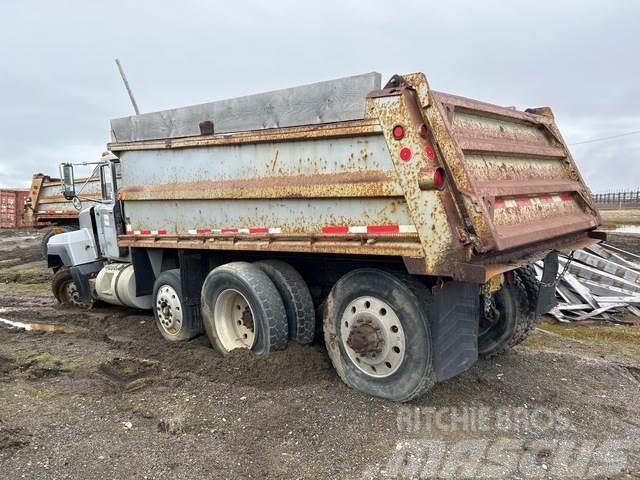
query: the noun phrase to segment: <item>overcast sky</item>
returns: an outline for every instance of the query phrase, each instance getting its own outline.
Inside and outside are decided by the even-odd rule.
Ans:
[[[28,186],[33,172],[55,173],[61,161],[94,161],[109,140],[109,119],[133,113],[113,60],[120,57],[142,111],[147,112],[271,90],[372,71],[382,72],[384,83],[393,73],[425,72],[433,89],[520,108],[551,105],[564,137],[571,143],[640,130],[640,40],[638,36],[640,1],[541,1],[349,1],[188,1],[61,1],[0,0],[0,187]],[[611,140],[572,146],[573,155],[593,191],[640,187],[640,134]]]

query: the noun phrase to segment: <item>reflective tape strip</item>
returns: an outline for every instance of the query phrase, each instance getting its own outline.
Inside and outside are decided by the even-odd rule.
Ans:
[[[545,195],[538,197],[499,198],[496,198],[494,202],[494,209],[498,209],[518,207],[524,207],[532,205],[543,205],[551,203],[555,203],[573,201],[573,195],[570,193],[563,193],[556,195]]]
[[[367,233],[399,233],[399,226],[397,225],[374,225],[370,226],[367,226]]]
[[[325,234],[342,234],[349,233],[349,227],[347,226],[343,226],[337,225],[339,226],[326,226],[322,228],[322,233]]]
[[[564,193],[560,194],[561,201],[572,201],[573,199],[573,195],[570,193]]]
[[[417,229],[416,229],[415,225],[399,225],[399,233],[417,233]]]
[[[322,228],[322,233],[330,235],[335,234],[344,234],[348,233],[355,234],[385,234],[408,233],[416,233],[417,231],[415,225],[406,225],[389,224],[385,225],[366,225],[354,226],[336,225],[326,226]]]

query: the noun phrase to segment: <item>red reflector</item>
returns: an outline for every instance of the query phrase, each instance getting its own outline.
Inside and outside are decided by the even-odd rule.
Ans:
[[[527,206],[531,204],[531,200],[528,198],[517,198],[516,200],[516,204],[519,206]]]
[[[266,227],[250,227],[249,229],[249,233],[254,234],[264,233],[268,233],[269,231],[270,230]]]
[[[400,157],[403,161],[407,161],[411,158],[412,154],[411,150],[410,149],[405,147],[400,150]]]
[[[443,189],[445,185],[446,181],[446,176],[445,171],[443,168],[439,167],[434,171],[434,175],[433,179],[435,188],[439,190]]]
[[[158,234],[161,235],[165,235],[167,234],[167,230],[163,229],[159,229],[161,230],[158,230]]]
[[[428,135],[428,128],[425,123],[420,126],[419,134],[420,132],[420,136],[426,139]]]
[[[400,125],[396,125],[393,129],[393,135],[394,139],[398,140],[402,139],[405,135],[405,131],[404,127]]]
[[[424,150],[427,155],[430,159],[434,159],[435,154],[434,153],[433,149],[429,146],[428,145],[424,147]]]
[[[499,209],[505,208],[505,201],[502,199],[496,199],[494,203],[494,208]]]
[[[200,229],[196,229],[196,233],[199,234],[206,234],[211,232],[211,229],[203,228],[198,228]]]
[[[151,230],[149,229],[141,229],[140,232],[141,235],[151,235]]]

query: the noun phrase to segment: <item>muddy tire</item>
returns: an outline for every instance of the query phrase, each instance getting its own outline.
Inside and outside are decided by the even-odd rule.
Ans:
[[[483,328],[482,322],[487,322],[485,318],[481,318],[480,334],[478,340],[479,355],[483,358],[492,358],[505,352],[525,340],[533,329],[535,324],[535,312],[538,286],[538,282],[533,271],[529,266],[514,271],[510,277],[497,292],[493,294],[497,316],[489,328]]]
[[[430,295],[426,286],[409,276],[398,276],[381,270],[365,268],[355,270],[343,276],[332,289],[325,303],[323,322],[325,341],[330,358],[340,378],[349,386],[362,392],[397,402],[405,402],[421,396],[435,384],[435,374],[432,363],[431,331],[427,311]]]
[[[53,227],[47,231],[42,239],[41,244],[41,249],[43,258],[47,259],[48,254],[47,253],[47,244],[50,238],[58,234],[63,233],[74,231],[79,228],[71,225],[66,225],[64,226],[59,226]]]
[[[85,309],[90,308],[93,304],[93,302],[83,302],[80,298],[78,290],[68,269],[63,268],[57,271],[52,278],[52,292],[57,301],[62,305]]]
[[[211,344],[224,354],[239,348],[248,348],[258,355],[267,355],[272,352],[286,348],[288,339],[288,324],[284,303],[275,285],[261,268],[256,265],[244,262],[234,262],[218,267],[209,273],[203,284],[201,300],[204,326]]]
[[[186,341],[203,333],[202,321],[193,309],[184,304],[181,287],[180,269],[173,269],[161,273],[154,283],[153,292],[153,308],[156,325],[164,338],[170,341]]]
[[[312,298],[308,288],[302,276],[291,266],[283,261],[273,260],[266,260],[253,263],[264,271],[276,287],[283,301],[286,311],[288,326],[288,337],[301,344],[307,344],[313,341],[315,334],[315,311]]]

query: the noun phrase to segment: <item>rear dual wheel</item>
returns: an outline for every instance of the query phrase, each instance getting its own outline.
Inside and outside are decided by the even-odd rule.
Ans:
[[[366,393],[395,401],[404,402],[415,398],[426,392],[435,382],[435,375],[432,364],[431,337],[427,308],[430,293],[424,285],[409,276],[392,274],[378,269],[357,269],[343,276],[332,289],[325,305],[324,320],[325,341],[330,358],[339,376],[348,386]]]
[[[202,323],[196,311],[196,307],[191,307],[184,304],[180,273],[180,269],[173,269],[162,272],[155,281],[153,291],[154,304],[153,309],[157,327],[164,338],[170,341],[181,341],[188,340],[202,333]]]
[[[219,267],[209,273],[204,282],[202,289],[201,301],[204,326],[211,344],[224,354],[239,348],[249,349],[259,355],[266,355],[274,351],[285,349],[287,345],[288,327],[285,305],[276,287],[264,271],[257,265],[244,262],[233,262]]]
[[[492,358],[505,352],[526,339],[535,326],[535,315],[537,295],[539,284],[532,267],[524,267],[505,274],[505,280],[501,288],[496,292],[482,297],[480,303],[482,310],[479,329],[478,346],[479,355],[484,358]]]

